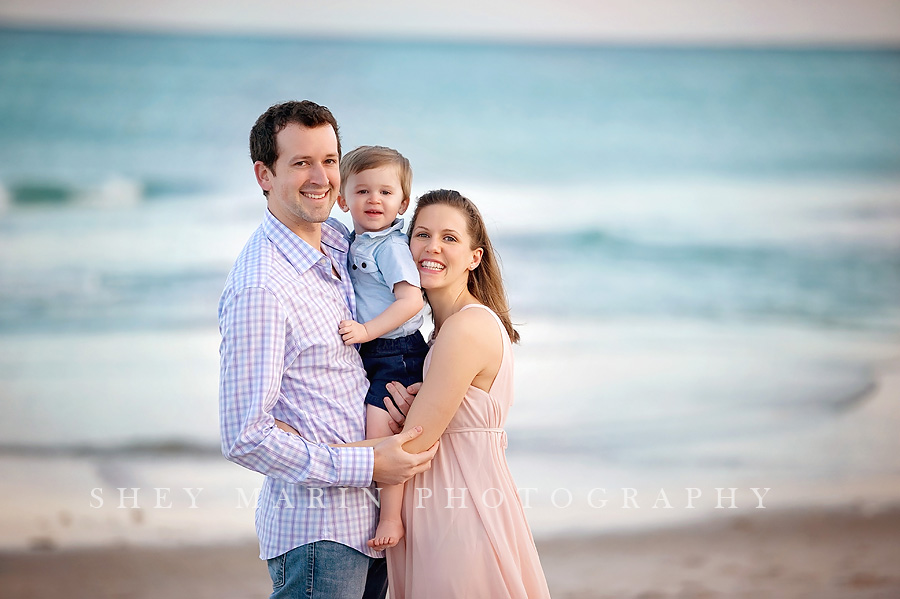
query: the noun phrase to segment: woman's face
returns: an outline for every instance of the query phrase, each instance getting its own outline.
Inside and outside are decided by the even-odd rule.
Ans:
[[[410,249],[417,266],[421,281],[421,287],[426,290],[465,284],[471,267],[479,263],[482,253],[482,248],[472,249],[472,241],[467,229],[467,224],[464,214],[456,208],[443,204],[433,204],[419,210],[414,228],[410,233]]]

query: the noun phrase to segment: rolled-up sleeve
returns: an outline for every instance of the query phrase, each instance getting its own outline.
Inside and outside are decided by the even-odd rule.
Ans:
[[[288,433],[276,427],[272,409],[280,398],[285,356],[287,321],[286,312],[277,297],[265,288],[253,287],[240,290],[222,300],[219,317],[222,339],[220,349],[221,368],[219,400],[220,424],[223,454],[230,460],[254,471],[295,484],[320,487],[325,486],[367,487],[371,484],[374,465],[374,451],[370,448],[338,448],[310,442],[300,436]]]
[[[417,267],[413,259],[405,236],[393,236],[376,248],[375,255],[378,267],[384,278],[386,284],[391,291],[398,282],[404,281],[416,287],[421,287],[420,279]]]

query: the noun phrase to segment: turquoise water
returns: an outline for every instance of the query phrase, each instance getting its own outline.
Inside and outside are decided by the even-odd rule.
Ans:
[[[537,185],[692,175],[735,177],[897,176],[900,167],[900,51],[752,50],[478,45],[38,32],[7,30],[0,31],[0,178],[8,185],[60,182],[95,183],[116,174],[140,182],[151,194],[182,187],[230,189],[245,178],[246,132],[264,107],[285,99],[312,98],[332,108],[342,124],[347,147],[377,141],[401,148],[413,162],[420,180],[446,178],[519,183],[538,174]]]
[[[900,59],[899,51],[761,50],[518,46],[6,31],[0,32],[0,387],[4,403],[0,445],[49,447],[192,444],[215,451],[217,352],[215,307],[230,263],[261,217],[262,204],[247,157],[246,134],[259,113],[276,101],[308,97],[331,107],[341,124],[345,150],[368,142],[398,147],[413,163],[415,194],[436,186],[457,187],[481,205],[503,259],[514,316],[522,325],[520,397],[510,427],[511,450],[539,442],[567,455],[593,455],[634,467],[683,457],[684,464],[707,464],[715,446],[720,464],[768,465],[774,430],[783,444],[813,422],[832,421],[877,379],[873,364],[898,354],[900,327]],[[567,405],[547,415],[546,400],[565,389]],[[38,439],[28,431],[36,421],[49,428]],[[594,441],[573,444],[570,430]],[[726,452],[722,439],[742,440]],[[817,473],[839,467],[818,462]]]

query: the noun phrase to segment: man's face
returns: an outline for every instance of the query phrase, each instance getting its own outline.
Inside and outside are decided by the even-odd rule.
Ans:
[[[304,237],[304,232],[315,231],[320,223],[324,222],[329,216],[340,190],[340,175],[336,133],[330,125],[308,128],[292,122],[277,134],[276,143],[279,155],[272,170],[257,162],[255,166],[259,185],[263,190],[268,192],[268,207],[274,216],[299,236]]]

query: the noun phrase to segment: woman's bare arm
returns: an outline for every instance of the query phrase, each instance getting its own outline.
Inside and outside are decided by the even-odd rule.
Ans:
[[[414,453],[428,448],[439,439],[458,409],[468,388],[480,373],[497,369],[502,358],[502,345],[499,334],[490,334],[498,329],[493,316],[482,310],[465,310],[448,318],[434,344],[428,373],[407,416],[404,431],[420,425],[423,430],[422,435],[403,445],[405,450]]]

